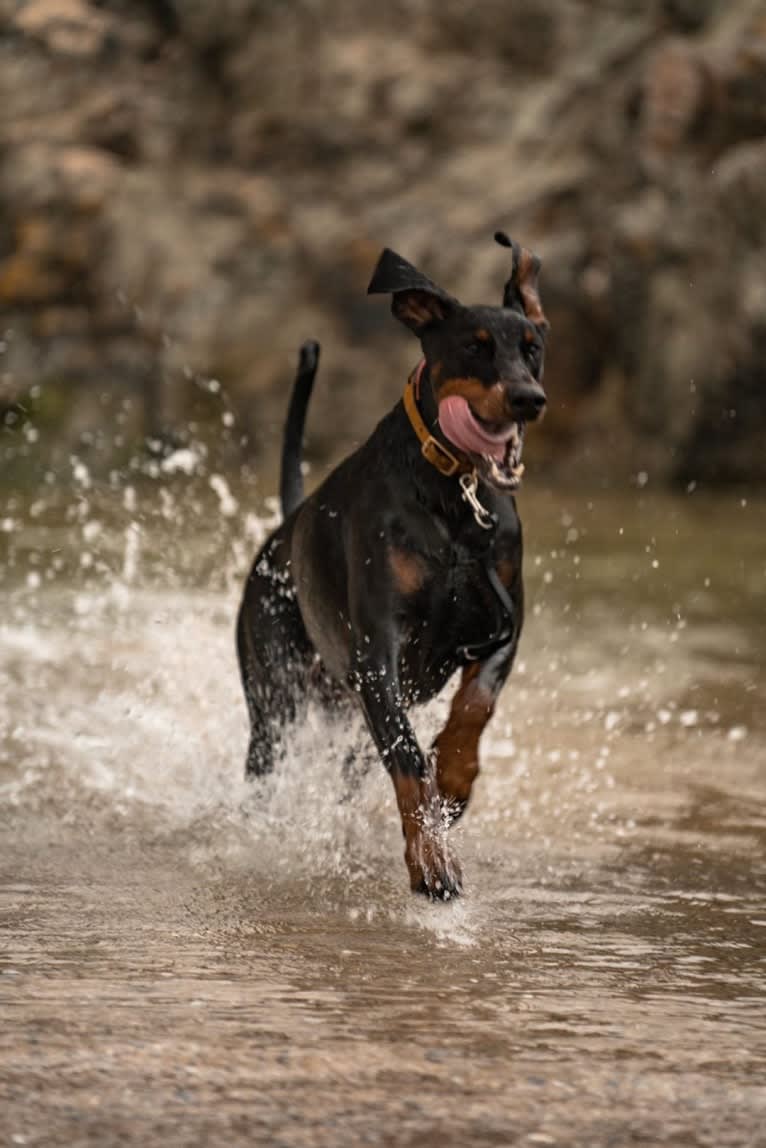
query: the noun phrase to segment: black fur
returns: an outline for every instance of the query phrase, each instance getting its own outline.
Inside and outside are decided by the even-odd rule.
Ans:
[[[280,494],[283,517],[287,517],[302,502],[304,495],[303,480],[301,468],[301,452],[306,413],[311,395],[318,365],[320,349],[318,342],[308,341],[301,347],[299,363],[286,420],[283,444],[280,489]]]
[[[459,892],[459,872],[427,823],[441,797],[427,756],[421,750],[406,714],[409,706],[431,700],[462,666],[467,702],[492,707],[512,664],[523,622],[522,535],[514,498],[482,479],[478,493],[483,504],[495,517],[495,530],[483,531],[462,496],[456,477],[444,477],[424,457],[401,400],[366,440],[302,503],[300,440],[318,354],[316,343],[303,348],[287,424],[283,454],[282,497],[286,518],[257,555],[245,588],[237,629],[239,659],[252,726],[246,772],[254,776],[272,769],[275,747],[287,722],[300,716],[313,689],[327,705],[359,704],[383,763],[394,781],[407,844],[406,855],[413,887],[436,897]],[[542,408],[542,333],[514,308],[464,307],[405,260],[386,249],[379,262],[368,290],[393,294],[402,321],[419,335],[426,361],[421,387],[420,412],[434,435],[445,441],[438,427],[438,400],[446,386],[501,404],[507,419],[535,419]],[[503,643],[472,668],[465,649],[504,631]],[[508,619],[487,571],[490,564],[512,606]],[[468,797],[453,802],[452,814],[460,815]]]

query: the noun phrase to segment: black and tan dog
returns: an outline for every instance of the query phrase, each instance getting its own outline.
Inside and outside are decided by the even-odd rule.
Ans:
[[[464,306],[389,249],[380,258],[367,293],[391,293],[393,314],[419,338],[424,358],[400,400],[359,449],[338,466],[312,495],[303,501],[300,456],[304,420],[318,360],[318,344],[304,345],[286,425],[281,490],[285,520],[262,547],[248,578],[238,620],[238,654],[252,724],[246,772],[253,776],[271,770],[280,733],[315,691],[329,707],[356,698],[395,789],[406,844],[405,857],[413,890],[445,899],[461,891],[460,869],[448,850],[443,824],[464,812],[478,768],[479,741],[514,660],[523,618],[521,526],[512,493],[522,477],[521,450],[525,425],[541,416],[546,400],[541,384],[546,323],[538,293],[539,259],[498,232],[497,241],[512,249],[513,264],[501,307]],[[421,750],[407,716],[408,707],[432,699],[458,669],[462,676],[447,721],[428,755]]]

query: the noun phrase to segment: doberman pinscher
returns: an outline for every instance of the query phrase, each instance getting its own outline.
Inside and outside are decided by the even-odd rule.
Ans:
[[[359,449],[343,461],[305,501],[299,460],[304,422],[318,360],[318,344],[304,344],[287,419],[283,450],[281,491],[284,520],[258,553],[247,582],[238,620],[238,656],[252,725],[246,772],[257,776],[271,770],[281,729],[297,716],[314,686],[327,706],[355,697],[394,786],[406,844],[405,857],[413,890],[444,900],[461,891],[461,870],[448,851],[444,827],[464,812],[478,769],[479,741],[513,663],[523,620],[522,535],[514,497],[522,473],[521,452],[525,425],[541,416],[546,401],[542,385],[544,343],[547,327],[538,292],[539,258],[498,232],[496,240],[512,250],[512,268],[500,307],[462,305],[404,259],[386,248],[379,259],[367,292],[391,294],[393,314],[419,338],[424,358],[407,383],[403,397]],[[462,675],[446,723],[428,755],[421,750],[407,716],[407,707],[433,699],[458,669]]]

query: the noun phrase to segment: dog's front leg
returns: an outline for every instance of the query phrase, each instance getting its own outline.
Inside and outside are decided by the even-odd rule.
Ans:
[[[449,716],[444,728],[435,739],[433,749],[438,787],[441,797],[448,805],[452,822],[461,816],[469,800],[473,784],[479,771],[479,743],[481,735],[493,713],[498,695],[510,671],[517,643],[516,636],[511,643],[502,647],[485,660],[473,662],[463,668],[460,684],[452,700]]]
[[[447,899],[461,891],[461,875],[459,867],[448,851],[440,798],[432,764],[428,762],[421,750],[406,714],[400,689],[397,666],[398,643],[394,634],[372,636],[367,632],[355,646],[349,682],[358,697],[368,726],[383,761],[392,778],[405,839],[405,858],[413,891],[421,892],[434,899]]]

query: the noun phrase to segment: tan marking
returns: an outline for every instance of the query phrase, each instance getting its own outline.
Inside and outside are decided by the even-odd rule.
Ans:
[[[527,318],[536,325],[547,327],[547,321],[543,312],[537,284],[540,268],[540,261],[533,253],[526,248],[522,248],[520,253],[518,266],[515,270],[514,279],[517,283],[522,300],[523,309]]]
[[[474,781],[479,771],[479,743],[481,735],[493,713],[495,701],[491,694],[480,686],[477,679],[480,669],[480,663],[474,663],[464,669],[458,690],[454,696],[446,725],[434,742],[437,783],[442,798],[454,804],[456,815],[461,814],[469,799]]]
[[[499,578],[503,585],[507,587],[511,586],[514,580],[516,572],[516,567],[514,562],[509,559],[500,559],[496,565],[496,570]]]
[[[407,551],[392,545],[388,552],[389,561],[397,587],[403,595],[408,596],[415,594],[421,589],[425,581],[428,571],[426,563],[420,555]]]
[[[489,343],[491,339],[490,333],[485,329],[480,329],[475,332],[475,338],[479,341],[485,343]]]
[[[438,319],[443,319],[445,313],[443,307],[437,298],[424,292],[410,291],[394,295],[393,305],[395,314],[401,319],[408,321],[418,327]]]
[[[488,386],[474,377],[460,378],[452,377],[444,381],[438,388],[437,402],[451,395],[458,395],[466,399],[476,414],[487,421],[494,423],[506,423],[509,419],[509,412],[506,406],[506,390],[501,381]]]
[[[443,835],[438,832],[439,795],[433,777],[422,779],[405,775],[394,769],[392,776],[405,839],[405,858],[413,891],[423,891],[436,894],[445,881],[459,885],[462,879],[459,864],[449,855]]]
[[[531,344],[536,340],[536,336],[535,332],[527,328],[524,332],[524,339],[527,344]]]

